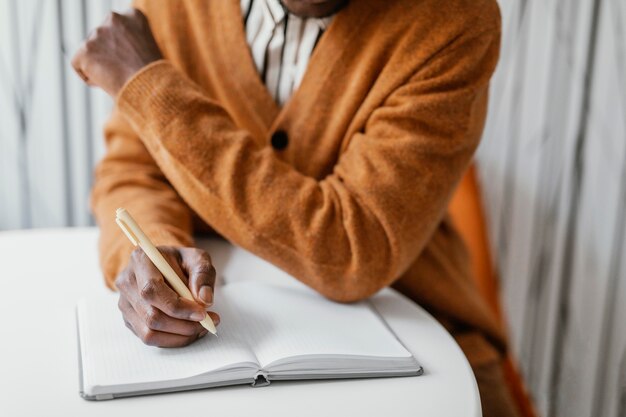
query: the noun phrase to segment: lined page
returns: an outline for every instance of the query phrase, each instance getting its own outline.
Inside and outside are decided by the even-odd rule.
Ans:
[[[340,304],[328,300],[310,290],[272,286],[250,282],[229,284],[221,288],[221,297],[229,299],[229,304],[236,312],[237,326],[247,335],[261,366],[265,368],[274,361],[301,355],[341,355],[362,356],[376,358],[409,358],[410,354],[387,327],[380,316],[374,312],[368,303]]]
[[[224,298],[216,304],[223,322],[218,328],[218,338],[209,334],[187,347],[168,349],[147,346],[128,329],[124,325],[121,314],[117,307],[117,297],[112,295],[80,302],[78,308],[78,314],[83,370],[83,379],[86,386],[112,386],[172,380],[186,378],[245,362],[252,362],[256,364],[256,358],[248,346],[246,337],[242,335],[232,310]]]

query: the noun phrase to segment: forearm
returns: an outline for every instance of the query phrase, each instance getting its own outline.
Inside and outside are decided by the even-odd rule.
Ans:
[[[145,65],[128,80],[121,91],[116,90],[106,74],[112,69],[124,69],[123,56],[108,58],[116,49],[109,44],[125,44],[131,39],[154,43],[144,18],[136,13],[119,17],[126,25],[114,25],[89,42],[93,45],[77,56],[75,66],[78,71],[88,71],[90,81],[117,97],[119,107],[167,179],[186,202],[202,219],[229,240],[267,259],[327,296],[346,301],[367,297],[400,276],[419,255],[444,213],[449,198],[479,141],[485,116],[488,82],[497,60],[499,27],[468,30],[422,65],[417,65],[368,117],[363,126],[344,143],[332,174],[321,180],[307,176],[279,158],[267,144],[258,143],[250,134],[236,125],[219,103],[206,96],[202,90],[166,61],[160,60]],[[128,33],[127,27],[137,25],[137,34]]]
[[[365,154],[381,152],[378,138],[359,137],[359,146],[365,147],[342,157],[333,174],[320,181],[302,174],[275,156],[271,147],[260,146],[244,131],[237,128],[220,105],[204,97],[200,90],[182,77],[167,62],[160,62],[146,68],[129,83],[119,97],[119,104],[124,114],[141,136],[148,150],[177,190],[201,217],[228,239],[269,260],[328,297],[346,301],[364,298],[389,284],[403,272],[421,251],[442,216],[450,193],[471,155],[473,144],[460,141],[457,145],[442,147],[438,139],[419,140],[403,131],[392,139],[397,147],[386,178],[378,178],[366,169]],[[414,185],[413,175],[421,181]]]

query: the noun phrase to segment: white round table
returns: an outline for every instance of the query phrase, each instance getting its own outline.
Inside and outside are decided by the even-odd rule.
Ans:
[[[286,382],[259,389],[241,386],[96,402],[85,401],[78,395],[78,373],[75,307],[78,298],[106,291],[97,263],[97,230],[93,228],[0,232],[1,285],[0,320],[0,416],[154,416],[295,416],[379,416],[480,417],[481,411],[477,386],[471,369],[461,350],[444,328],[420,307],[393,290],[387,288],[373,297],[373,301],[390,326],[425,369],[423,377]],[[218,271],[219,280],[226,282],[249,279],[270,281],[282,285],[302,285],[274,266],[241,249],[220,240],[209,240],[198,243],[209,250]]]

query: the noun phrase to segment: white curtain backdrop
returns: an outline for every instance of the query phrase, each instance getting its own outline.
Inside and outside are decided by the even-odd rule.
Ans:
[[[515,353],[542,415],[564,417],[626,417],[626,164],[626,0],[500,0],[504,31],[502,57],[492,85],[490,111],[483,142],[477,156],[483,184],[485,204]],[[87,89],[69,67],[71,55],[89,30],[99,23],[111,8],[124,9],[128,0],[0,0],[0,230],[39,227],[81,226],[94,224],[86,205],[95,162],[103,155],[102,126],[112,103],[102,92]]]

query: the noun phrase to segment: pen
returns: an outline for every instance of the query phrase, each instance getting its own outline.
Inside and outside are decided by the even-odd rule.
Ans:
[[[161,273],[173,289],[182,297],[195,302],[189,289],[142,230],[125,208],[118,208],[116,211],[116,222],[135,247],[139,246]],[[210,332],[216,336],[216,328],[208,313],[200,324]]]

